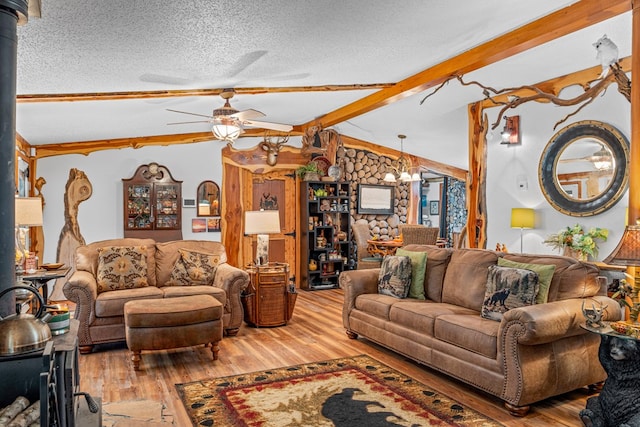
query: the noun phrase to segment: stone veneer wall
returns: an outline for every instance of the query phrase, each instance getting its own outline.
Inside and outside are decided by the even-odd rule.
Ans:
[[[409,188],[407,184],[400,183],[394,184],[384,183],[383,178],[390,169],[393,159],[364,150],[358,150],[351,148],[338,150],[338,156],[342,162],[343,180],[350,182],[351,190],[351,223],[367,223],[373,235],[392,238],[399,234],[398,225],[402,223],[406,223],[409,200]],[[358,184],[395,185],[394,215],[387,215],[357,214]]]

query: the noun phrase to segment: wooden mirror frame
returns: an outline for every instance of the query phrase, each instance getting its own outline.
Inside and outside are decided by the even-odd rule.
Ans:
[[[201,217],[217,217],[221,216],[222,209],[221,202],[221,196],[220,187],[213,181],[207,180],[202,182],[198,185],[196,197],[196,216]],[[209,202],[209,206],[201,206],[201,201],[204,199]],[[215,190],[211,191],[207,190],[207,186],[211,186]]]
[[[542,153],[539,168],[539,181],[542,192],[549,203],[557,210],[567,215],[577,217],[593,216],[609,209],[618,202],[626,189],[628,184],[629,166],[629,142],[623,134],[611,125],[597,121],[580,121],[567,126],[559,131],[550,139]],[[567,146],[581,138],[588,138],[597,140],[608,148],[613,154],[616,166],[611,182],[605,190],[595,197],[585,200],[578,200],[568,195],[561,186],[557,178],[557,165],[560,156]]]

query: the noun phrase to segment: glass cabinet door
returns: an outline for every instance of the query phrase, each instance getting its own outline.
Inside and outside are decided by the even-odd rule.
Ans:
[[[151,185],[145,184],[130,184],[127,188],[127,217],[126,228],[134,230],[135,229],[152,229],[151,202]]]
[[[174,184],[155,184],[156,217],[156,228],[161,229],[170,229],[178,226],[178,215],[179,203],[178,196],[179,192],[177,186]]]

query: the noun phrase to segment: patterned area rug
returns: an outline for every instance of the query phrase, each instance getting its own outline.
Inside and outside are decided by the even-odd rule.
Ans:
[[[362,355],[353,357],[300,365],[220,378],[175,385],[194,426],[250,426],[273,427],[306,426],[367,427],[390,426],[500,426],[503,425],[445,396],[435,392],[424,385],[368,356]]]

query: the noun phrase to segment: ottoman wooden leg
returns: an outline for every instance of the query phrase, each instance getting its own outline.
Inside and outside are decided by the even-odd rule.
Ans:
[[[133,363],[134,370],[138,371],[139,369],[141,357],[141,351],[139,350],[135,350],[137,351],[132,351],[131,359]]]
[[[219,347],[219,341],[217,341],[211,343],[211,351],[213,356],[213,360],[218,360],[218,356],[220,348]]]

